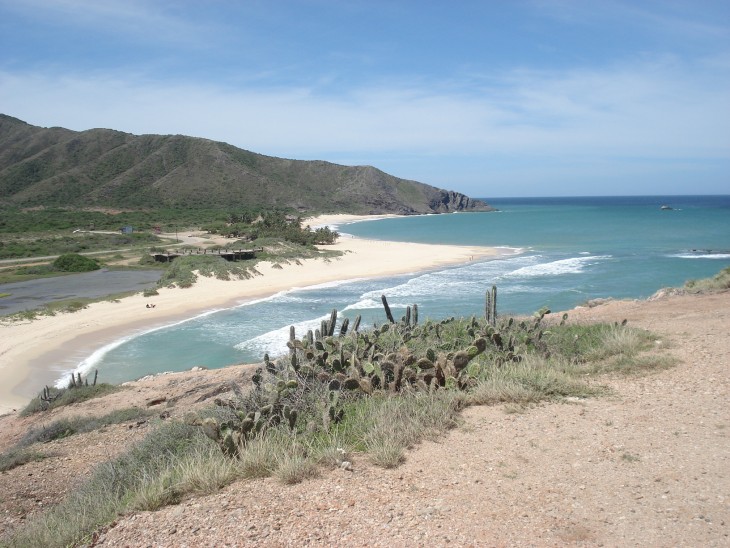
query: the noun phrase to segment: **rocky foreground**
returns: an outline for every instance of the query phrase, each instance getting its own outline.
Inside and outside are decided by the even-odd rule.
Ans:
[[[471,408],[465,412],[463,425],[436,442],[425,442],[413,449],[404,465],[394,470],[377,469],[355,455],[352,470],[333,470],[296,486],[284,486],[272,479],[238,482],[213,495],[190,499],[161,511],[124,516],[99,536],[100,546],[445,546],[726,546],[730,544],[730,392],[730,292],[695,296],[671,296],[651,301],[618,301],[570,312],[571,321],[622,321],[651,330],[669,341],[658,350],[676,358],[675,367],[638,376],[612,376],[600,380],[614,389],[610,397],[543,404],[520,414],[505,406]],[[48,443],[43,449],[55,456],[0,474],[0,533],[6,532],[59,499],[99,462],[108,459],[145,435],[150,423],[140,421]],[[243,367],[172,374],[136,381],[128,390],[38,417],[20,418],[15,414],[0,417],[0,451],[12,445],[28,428],[69,415],[106,412],[115,407],[142,406],[180,417],[193,406],[206,405],[227,389],[227,381],[247,382],[252,367]]]

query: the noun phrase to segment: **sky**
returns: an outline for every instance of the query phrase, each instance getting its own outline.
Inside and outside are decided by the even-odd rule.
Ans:
[[[102,127],[133,133],[182,134],[225,142],[266,155],[351,165],[372,165],[391,174],[478,197],[599,195],[730,194],[730,3],[726,0],[451,0],[0,0],[0,111],[35,125],[80,130]]]

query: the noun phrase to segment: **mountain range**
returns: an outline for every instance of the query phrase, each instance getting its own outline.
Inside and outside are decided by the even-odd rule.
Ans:
[[[25,208],[42,206],[75,208],[96,207],[147,209],[168,208],[210,208],[265,207],[287,208],[310,212],[343,212],[363,214],[390,213],[413,214],[493,210],[488,204],[459,193],[396,177],[370,166],[345,166],[323,161],[304,161],[267,156],[238,148],[223,142],[179,135],[138,135],[107,129],[76,131],[58,127],[45,128],[32,125],[7,115],[0,114],[0,206]]]

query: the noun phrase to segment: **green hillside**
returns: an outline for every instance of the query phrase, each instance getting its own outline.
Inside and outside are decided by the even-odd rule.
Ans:
[[[95,129],[78,132],[62,128],[41,128],[0,113],[0,205],[7,207],[100,207],[141,209],[266,207],[289,208],[311,212],[391,213],[410,214],[461,211],[485,211],[491,209],[487,204],[460,194],[392,176],[371,166],[344,166],[322,161],[300,161],[267,156],[240,149],[226,143],[178,135],[135,135],[107,129]]]

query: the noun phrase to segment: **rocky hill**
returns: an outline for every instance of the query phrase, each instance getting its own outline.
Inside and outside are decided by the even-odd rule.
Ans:
[[[363,214],[386,213],[411,214],[492,210],[487,204],[459,193],[440,189],[414,181],[397,178],[370,166],[344,166],[322,161],[302,161],[267,156],[234,147],[226,143],[179,135],[135,135],[107,129],[93,129],[79,132],[57,127],[45,128],[30,125],[13,117],[0,114],[0,205],[15,207],[53,206],[132,208],[233,208],[243,206],[278,207],[321,212],[334,211]]]

